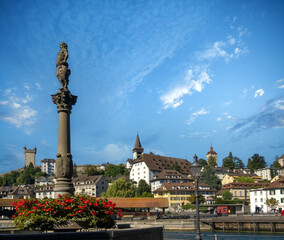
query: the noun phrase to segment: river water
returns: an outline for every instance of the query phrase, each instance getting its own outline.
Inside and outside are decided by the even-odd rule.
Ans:
[[[255,233],[236,233],[228,232],[230,233],[218,232],[202,232],[201,236],[203,240],[255,240],[271,240],[269,239],[276,240],[284,240],[284,234],[259,233],[253,234]],[[164,240],[182,240],[180,239],[194,240],[195,238],[195,234],[194,232],[186,231],[164,231]]]

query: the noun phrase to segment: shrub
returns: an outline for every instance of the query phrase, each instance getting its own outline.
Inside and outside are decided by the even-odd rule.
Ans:
[[[79,224],[84,223],[85,227],[110,228],[114,226],[115,222],[112,215],[119,215],[121,210],[115,209],[115,204],[105,199],[100,199],[82,195],[76,196],[65,195],[64,196],[58,195],[58,199],[26,199],[28,200],[23,199],[18,202],[14,202],[13,204],[16,208],[16,213],[13,217],[15,226],[22,230],[52,230],[57,225],[64,225],[70,222],[76,222]]]

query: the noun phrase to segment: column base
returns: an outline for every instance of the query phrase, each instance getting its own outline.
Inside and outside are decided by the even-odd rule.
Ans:
[[[63,196],[65,194],[67,194],[74,195],[75,189],[73,185],[73,184],[70,179],[66,178],[57,178],[56,181],[54,189],[54,197],[57,198],[59,194]]]

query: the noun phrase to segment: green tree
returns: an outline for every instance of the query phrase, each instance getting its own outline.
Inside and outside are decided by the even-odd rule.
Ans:
[[[250,177],[241,176],[237,178],[236,177],[235,181],[241,183],[254,183],[255,181]]]
[[[102,193],[102,197],[123,197],[127,198],[131,197],[135,197],[136,192],[136,188],[132,181],[125,181],[127,180],[123,177],[122,177],[117,180],[113,182],[113,184],[109,186],[106,192]]]
[[[139,182],[138,186],[136,190],[136,197],[142,197],[144,193],[144,196],[148,194],[145,193],[150,193],[150,197],[151,195],[151,189],[150,185],[148,185],[146,181],[142,179]]]
[[[268,208],[272,209],[279,205],[279,201],[274,198],[271,198],[266,200],[266,204]]]
[[[98,170],[97,167],[89,165],[86,165],[83,169],[83,174],[87,174],[85,175],[90,176],[100,175],[104,174],[104,171],[102,170]]]
[[[216,158],[212,156],[209,156],[208,161],[208,165],[212,167],[218,166],[217,165]]]
[[[211,188],[218,190],[222,189],[221,188],[221,181],[215,174],[215,169],[208,165],[207,166],[206,165],[201,173],[200,179],[200,183],[201,182],[208,184]]]
[[[169,169],[176,170],[178,172],[182,171],[181,170],[181,168],[178,163],[174,163]]]
[[[227,190],[223,192],[222,197],[223,200],[232,200],[233,196],[233,194],[228,190]]]
[[[265,161],[264,157],[259,155],[260,154],[255,154],[250,158],[248,160],[247,168],[251,170],[253,173],[255,169],[256,170],[261,168],[265,168],[267,165],[267,163]]]
[[[279,162],[278,163],[278,158],[276,158],[274,162],[269,166],[272,168],[280,168],[281,166]]]
[[[105,168],[105,173],[103,174],[107,177],[111,177],[110,176],[114,177],[122,175],[127,175],[129,174],[129,170],[122,164],[116,165],[111,164],[109,165]]]
[[[234,157],[235,169],[241,169],[245,168],[245,166],[242,160],[237,157]]]
[[[201,157],[198,161],[198,163],[204,167],[204,166],[208,165],[206,160],[202,158]]]
[[[223,167],[227,167],[231,169],[232,171],[235,167],[235,164],[232,153],[231,151],[228,156],[223,159]]]
[[[188,197],[188,201],[192,204],[196,204],[196,194],[193,194]],[[200,204],[205,202],[205,198],[202,194],[198,194],[198,203]]]

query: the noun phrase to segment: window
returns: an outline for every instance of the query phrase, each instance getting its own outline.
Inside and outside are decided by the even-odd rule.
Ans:
[[[260,202],[263,202],[263,198],[260,198]]]
[[[275,190],[270,190],[270,195],[275,195]]]
[[[281,198],[281,203],[284,203],[284,198]]]
[[[280,189],[280,194],[283,194],[284,190],[283,192],[283,189]]]
[[[255,198],[255,203],[257,203],[257,198]]]
[[[260,191],[260,195],[263,195],[263,191]]]

